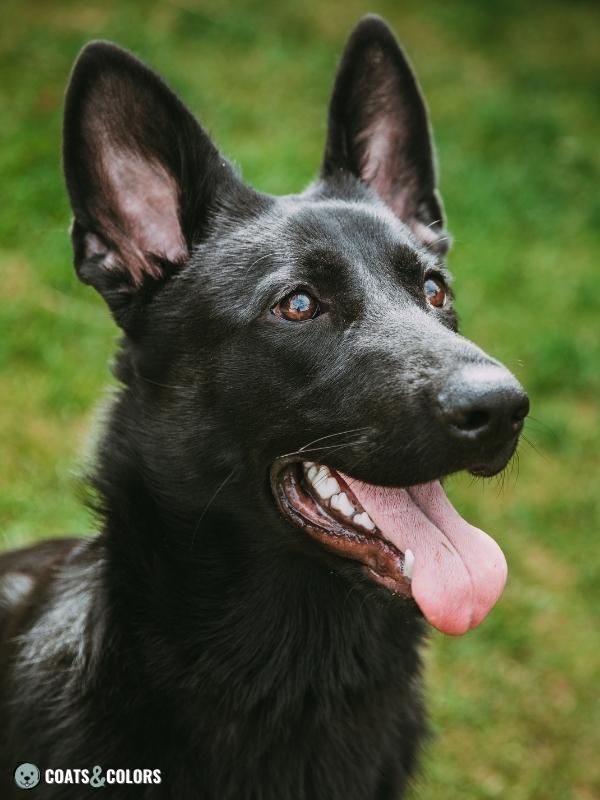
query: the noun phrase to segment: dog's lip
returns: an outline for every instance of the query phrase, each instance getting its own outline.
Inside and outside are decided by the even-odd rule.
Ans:
[[[275,497],[284,516],[338,556],[360,562],[371,578],[394,592],[410,595],[431,625],[448,634],[459,635],[480,624],[498,600],[505,585],[507,570],[506,561],[498,544],[483,531],[464,520],[447,497],[438,479],[402,488],[367,483],[329,466],[307,462],[301,468],[288,462],[275,462],[271,473]],[[350,528],[353,522],[359,525],[356,514],[359,508],[366,514],[366,531]],[[329,510],[344,518],[344,524],[329,515]],[[327,481],[335,477],[339,493]],[[319,498],[316,502],[308,492],[308,486]],[[411,577],[408,587],[404,572]],[[321,469],[325,470],[323,477],[318,476]],[[376,527],[381,536],[374,535]]]
[[[297,526],[331,552],[345,559],[361,563],[371,579],[395,593],[410,597],[410,580],[403,575],[404,555],[376,530],[372,532],[361,529],[339,519],[320,503],[318,498],[302,487],[301,458],[283,457],[276,460],[271,469],[271,484],[273,493],[281,512]],[[315,514],[310,516],[302,511],[308,502],[314,506]],[[317,514],[324,524],[318,524],[315,519]],[[355,504],[360,508],[360,504],[354,499]],[[345,485],[346,492],[351,494]]]

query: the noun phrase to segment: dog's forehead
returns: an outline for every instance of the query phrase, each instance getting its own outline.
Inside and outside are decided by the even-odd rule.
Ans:
[[[324,199],[305,194],[273,198],[273,203],[259,214],[231,228],[214,243],[224,267],[243,264],[245,274],[257,280],[276,271],[292,279],[300,270],[305,277],[312,271],[317,275],[326,265],[339,265],[338,277],[364,272],[393,272],[399,261],[427,264],[431,257],[413,238],[409,229],[382,202],[356,199]]]
[[[331,199],[297,199],[288,201],[284,198],[275,207],[275,213],[279,212],[279,227],[281,234],[287,236],[298,252],[309,251],[319,248],[339,253],[351,262],[401,249],[418,251],[407,227],[382,203],[372,203],[359,200]]]

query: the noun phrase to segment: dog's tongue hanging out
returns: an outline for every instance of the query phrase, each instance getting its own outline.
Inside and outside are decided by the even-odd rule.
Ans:
[[[482,531],[466,522],[453,507],[438,481],[404,489],[388,488],[366,484],[344,475],[344,479],[357,499],[384,536],[402,553],[411,550],[415,557],[411,587],[413,597],[430,624],[444,633],[459,635],[476,626],[484,619],[501,595],[506,581],[507,565],[502,551],[492,538]]]

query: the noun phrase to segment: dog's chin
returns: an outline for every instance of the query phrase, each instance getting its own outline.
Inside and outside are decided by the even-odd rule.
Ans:
[[[518,436],[511,443],[493,457],[469,467],[468,471],[475,477],[489,478],[499,474],[505,469],[515,454],[518,442]]]

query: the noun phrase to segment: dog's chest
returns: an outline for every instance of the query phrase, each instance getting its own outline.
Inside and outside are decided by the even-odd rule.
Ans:
[[[329,696],[309,693],[301,704],[284,709],[285,698],[274,698],[248,717],[238,717],[223,724],[217,736],[213,727],[211,740],[204,742],[205,749],[198,761],[198,778],[204,787],[204,796],[221,800],[259,797],[265,800],[312,800],[319,798],[330,800],[398,800],[413,769],[416,753],[425,729],[424,716],[419,693],[409,691],[399,683],[385,687],[371,686],[367,691]]]

